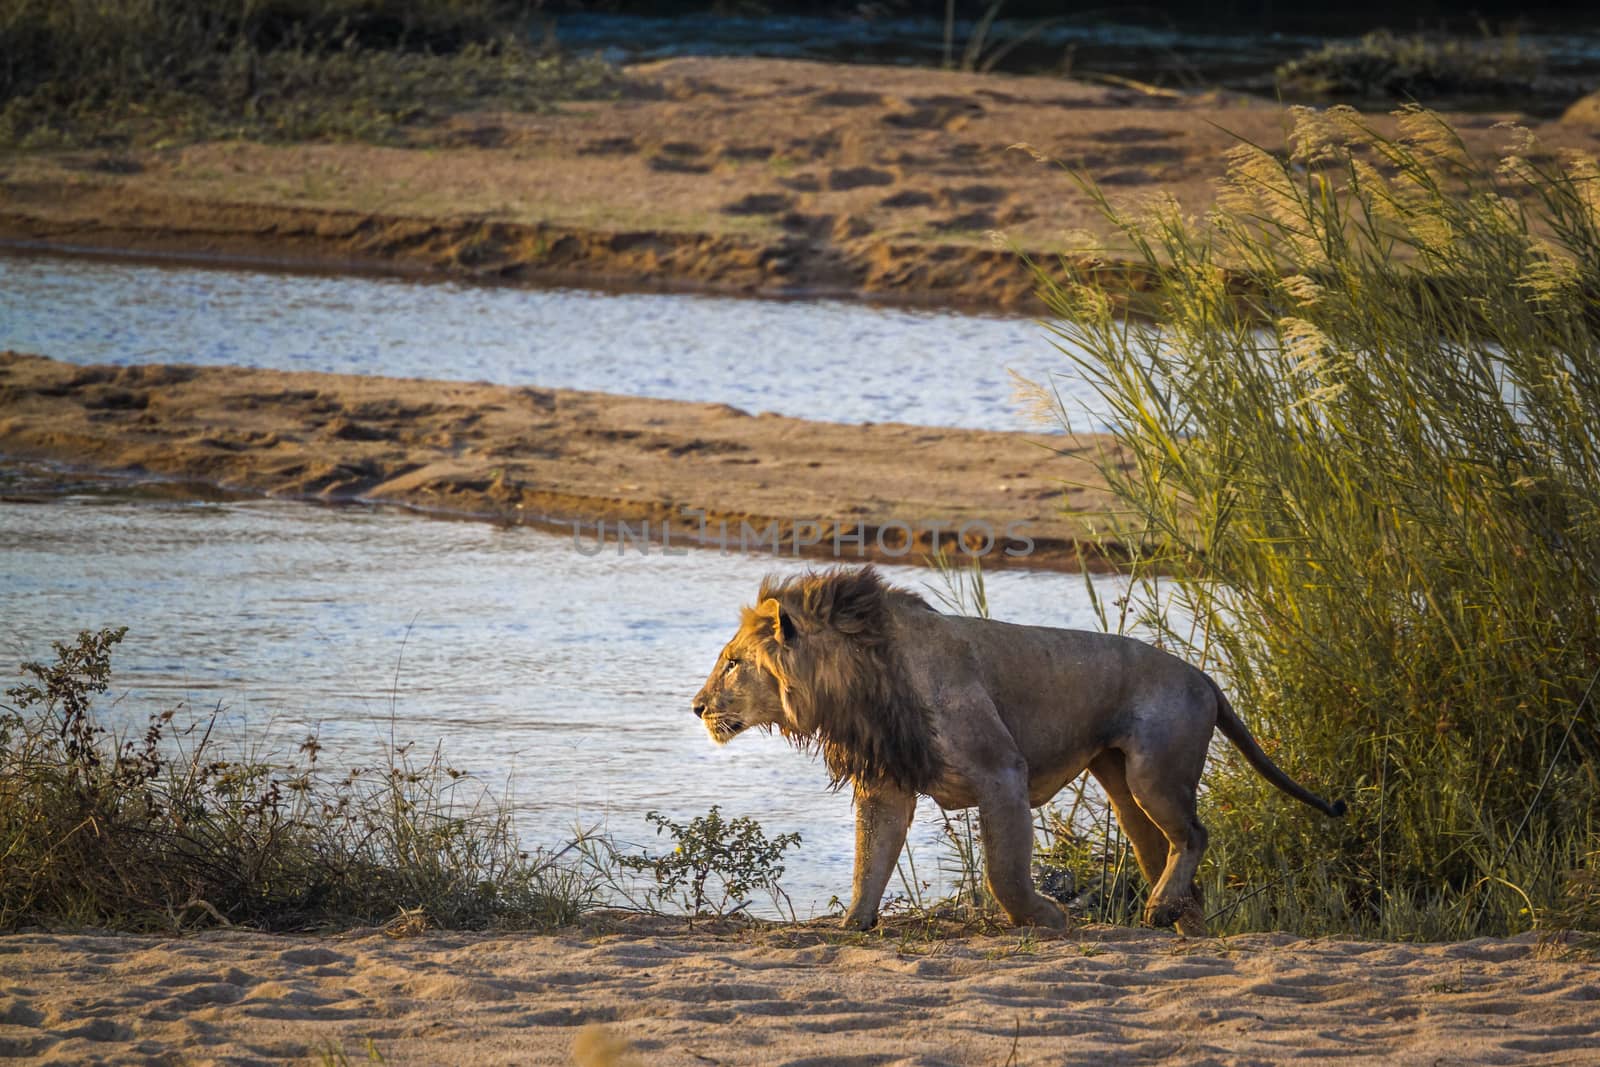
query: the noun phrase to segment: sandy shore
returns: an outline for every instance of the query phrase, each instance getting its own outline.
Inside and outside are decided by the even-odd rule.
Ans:
[[[0,352],[0,456],[57,462],[97,471],[161,477],[245,492],[333,501],[363,500],[403,504],[461,516],[570,528],[578,521],[591,548],[600,522],[614,538],[620,521],[647,535],[653,552],[702,540],[764,551],[820,557],[913,561],[933,549],[934,532],[966,526],[972,552],[991,536],[984,564],[1070,569],[1080,565],[1073,541],[1084,529],[1061,513],[1064,501],[1093,513],[1108,503],[1092,458],[1108,440],[886,424],[856,426],[747,413],[727,405],[633,398],[596,393],[387,378],[161,365],[82,367],[38,357]],[[954,552],[952,535],[942,533],[941,545]]]
[[[240,1064],[317,1061],[336,1049],[363,1063],[372,1047],[389,1063],[738,1065],[867,1064],[1101,1064],[1111,1063],[1592,1064],[1600,1041],[1600,992],[1592,959],[1540,946],[1533,936],[1436,946],[1301,939],[1278,933],[1189,942],[1164,932],[1088,926],[1059,941],[1011,935],[931,941],[878,936],[849,938],[813,927],[744,934],[685,932],[679,921],[627,919],[548,936],[439,934],[396,940],[374,933],[322,940],[226,931],[175,940],[127,936],[22,934],[0,938],[0,1054],[57,1063]]]
[[[852,294],[944,306],[1032,307],[1033,281],[1013,252],[992,247],[994,231],[1042,260],[1083,245],[1071,232],[1104,228],[1090,200],[1057,165],[1040,165],[1019,143],[1086,173],[1119,199],[1171,194],[1195,214],[1211,205],[1225,150],[1243,138],[1268,147],[1283,145],[1287,111],[1273,102],[1218,92],[1182,95],[1056,79],[755,59],[685,58],[630,68],[631,90],[617,101],[568,103],[547,114],[464,113],[442,128],[416,129],[413,145],[211,143],[140,150],[89,150],[0,154],[0,241],[338,269],[378,269],[531,283],[771,294]],[[1525,121],[1549,148],[1596,149],[1600,127],[1582,118],[1541,122],[1506,112],[1451,115],[1474,150],[1493,154],[1511,138],[1496,122]]]

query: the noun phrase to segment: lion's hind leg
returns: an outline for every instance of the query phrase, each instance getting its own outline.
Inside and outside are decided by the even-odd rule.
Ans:
[[[1168,846],[1162,872],[1155,882],[1146,911],[1146,922],[1155,927],[1177,925],[1186,936],[1204,936],[1205,924],[1195,879],[1209,836],[1198,817],[1196,799],[1200,767],[1175,766],[1143,752],[1126,757],[1126,786],[1139,810],[1161,832]]]
[[[1088,768],[1105,792],[1122,831],[1131,843],[1139,868],[1153,891],[1165,871],[1169,850],[1166,836],[1137,804],[1127,784],[1124,754],[1118,749],[1106,749],[1090,762]]]

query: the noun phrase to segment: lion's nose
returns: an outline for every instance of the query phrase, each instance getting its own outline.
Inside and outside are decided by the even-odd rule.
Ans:
[[[697,718],[703,718],[706,711],[706,703],[698,701],[693,704],[693,711]]]

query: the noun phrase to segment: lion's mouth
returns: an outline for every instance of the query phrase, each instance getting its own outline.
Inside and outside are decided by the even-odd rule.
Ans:
[[[720,717],[715,719],[707,718],[704,723],[714,743],[724,744],[746,729],[746,724],[737,719]]]

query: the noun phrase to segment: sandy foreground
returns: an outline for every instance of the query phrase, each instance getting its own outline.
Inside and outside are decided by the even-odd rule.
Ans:
[[[551,935],[430,934],[401,940],[370,932],[331,939],[221,931],[180,939],[106,935],[22,934],[0,938],[0,1054],[56,1063],[242,1064],[320,1059],[337,1050],[362,1063],[373,1048],[389,1063],[753,1065],[852,1064],[1275,1064],[1288,1061],[1372,1064],[1594,1064],[1600,1054],[1600,986],[1592,959],[1528,936],[1440,945],[1304,940],[1281,934],[1187,941],[1165,932],[1087,926],[1060,940],[1012,934],[934,941],[888,936],[850,937],[815,926],[721,935],[685,930],[681,921],[634,918]]]
[[[441,127],[414,130],[412,145],[207,143],[156,148],[0,153],[0,244],[147,252],[200,261],[244,261],[345,270],[374,269],[520,283],[691,290],[752,294],[848,294],[931,305],[1034,309],[1034,279],[1012,250],[992,244],[992,234],[1044,261],[1085,246],[1081,231],[1105,231],[1099,211],[1062,168],[1081,170],[1122,202],[1169,194],[1197,215],[1212,205],[1226,151],[1244,139],[1269,148],[1283,147],[1290,114],[1275,102],[1224,92],[1184,94],[1060,79],[761,59],[684,58],[628,68],[629,90],[618,100],[568,103],[542,114],[466,113]],[[1512,111],[1449,115],[1474,151],[1496,159],[1513,137],[1496,122],[1526,124],[1549,150],[1600,148],[1600,120],[1576,108],[1563,120],[1537,120]],[[1393,133],[1393,121],[1379,113],[1374,124]]]
[[[690,403],[561,390],[391,378],[162,365],[82,367],[39,357],[0,352],[0,456],[57,462],[98,471],[150,476],[245,492],[328,501],[362,500],[414,506],[449,515],[546,525],[569,533],[578,521],[591,548],[600,522],[613,540],[622,521],[657,552],[697,542],[769,552],[827,558],[914,561],[932,549],[935,530],[968,527],[968,546],[989,564],[1075,569],[1080,560],[1072,542],[1084,525],[1062,514],[1063,502],[1092,512],[1108,506],[1104,485],[1091,459],[1113,446],[1104,438],[932,428],[899,424],[843,425],[746,412],[724,404]],[[954,554],[953,537],[945,531],[939,543]]]

